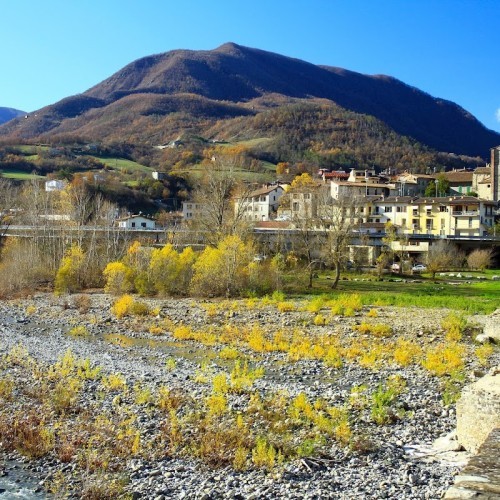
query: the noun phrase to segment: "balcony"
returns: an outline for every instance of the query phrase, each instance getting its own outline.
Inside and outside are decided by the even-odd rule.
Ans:
[[[473,210],[471,211],[454,211],[452,212],[452,216],[457,217],[465,216],[468,217],[475,217],[479,216],[479,211],[477,210]]]

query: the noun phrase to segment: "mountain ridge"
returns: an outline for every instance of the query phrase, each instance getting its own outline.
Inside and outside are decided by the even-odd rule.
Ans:
[[[24,111],[18,110],[13,108],[5,107],[0,107],[0,124],[6,123],[7,122],[15,118],[26,114]]]
[[[109,120],[109,135],[118,135],[105,111],[110,111],[116,118],[116,127],[122,127],[124,136],[130,135],[126,124],[119,118],[127,113],[127,103],[133,102],[137,113],[135,117],[129,115],[130,127],[140,122],[147,128],[149,122],[143,116],[162,117],[168,121],[172,130],[193,129],[186,117],[195,110],[195,101],[184,96],[198,96],[197,102],[205,108],[202,123],[196,123],[197,130],[205,130],[221,116],[245,116],[262,111],[261,104],[266,98],[270,106],[280,105],[277,96],[308,102],[319,99],[326,99],[341,107],[359,114],[372,116],[383,122],[400,135],[410,137],[435,150],[487,158],[490,148],[500,144],[500,134],[486,128],[470,113],[451,101],[435,97],[393,77],[385,75],[368,75],[332,66],[318,65],[286,56],[229,42],[215,49],[198,51],[180,49],[137,59],[81,94],[68,97],[50,106],[44,107],[28,120],[16,120],[0,127],[0,136],[23,138],[80,132],[92,139],[92,129],[102,120]],[[158,114],[154,108],[154,100],[158,103]],[[133,136],[141,140],[139,133],[134,132]],[[178,124],[172,125],[177,113]],[[101,126],[98,134],[104,134]]]

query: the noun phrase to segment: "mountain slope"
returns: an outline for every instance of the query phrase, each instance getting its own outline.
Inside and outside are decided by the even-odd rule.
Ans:
[[[373,116],[384,122],[398,134],[410,137],[436,150],[476,156],[487,157],[490,148],[500,143],[500,134],[487,129],[469,113],[454,103],[433,97],[394,78],[379,75],[369,76],[338,68],[320,66],[269,52],[228,43],[212,51],[198,51],[178,50],[146,57],[133,62],[81,95],[70,97],[39,111],[27,120],[18,120],[0,127],[0,135],[21,138],[28,138],[43,135],[72,133],[95,139],[121,135],[139,142],[162,141],[161,130],[148,134],[162,120],[167,122],[166,128],[178,132],[195,129],[199,134],[221,119],[258,113],[267,108],[281,105],[284,97],[293,100],[325,99],[354,112]]]
[[[0,107],[0,124],[4,123],[17,117],[23,115],[25,115],[25,112],[16,109],[4,107]]]

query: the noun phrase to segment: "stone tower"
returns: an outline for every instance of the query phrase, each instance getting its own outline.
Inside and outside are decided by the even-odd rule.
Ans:
[[[490,162],[491,171],[492,198],[495,202],[500,200],[500,145],[491,149],[491,164]]]

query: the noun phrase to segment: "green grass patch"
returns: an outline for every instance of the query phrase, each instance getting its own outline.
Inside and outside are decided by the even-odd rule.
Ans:
[[[108,167],[116,170],[133,172],[138,171],[150,173],[154,170],[152,168],[127,159],[110,157],[91,156],[98,161],[102,162]]]
[[[363,305],[368,306],[374,305],[387,306],[434,308],[446,308],[459,311],[463,311],[469,314],[488,314],[494,311],[500,303],[500,282],[489,279],[470,283],[465,280],[457,284],[452,284],[443,279],[402,282],[385,280],[379,281],[371,275],[361,275],[349,274],[349,280],[341,280],[336,290],[331,289],[331,281],[322,275],[314,281],[313,289],[308,289],[305,280],[298,280],[296,275],[285,278],[288,292],[299,296],[324,295],[334,299],[341,294],[350,293],[359,294]],[[499,271],[490,271],[487,276],[498,275]]]
[[[40,179],[44,178],[44,177],[36,174],[28,173],[24,171],[12,169],[5,169],[1,171],[1,176],[5,178],[21,180]]]

